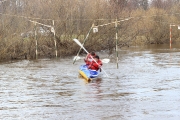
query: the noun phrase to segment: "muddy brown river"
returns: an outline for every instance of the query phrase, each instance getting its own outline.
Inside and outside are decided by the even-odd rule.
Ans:
[[[40,59],[37,61],[31,61],[27,60],[5,63],[0,63],[0,119],[3,120],[161,120],[180,120],[180,49],[178,45],[174,46],[170,50],[168,45],[155,45],[153,46],[124,48],[119,50],[119,69],[116,68],[116,60],[115,53],[109,56],[104,52],[99,53],[101,58],[109,58],[112,60],[108,63],[103,65],[103,68],[108,75],[107,77],[102,71],[99,79],[93,81],[87,84],[83,79],[78,76],[78,69],[81,64],[84,63],[82,59],[73,64],[73,57],[62,59]],[[85,56],[81,55],[81,59]]]

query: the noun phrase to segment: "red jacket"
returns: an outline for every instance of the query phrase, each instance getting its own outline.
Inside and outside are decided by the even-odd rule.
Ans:
[[[93,60],[92,61],[93,56],[89,53],[84,60],[86,64],[86,65],[90,65]],[[94,56],[95,56],[95,55],[94,54]]]
[[[91,64],[88,66],[88,68],[94,70],[98,71],[102,65],[102,61],[100,60],[97,61],[97,63],[94,61],[91,62]],[[97,64],[97,63],[99,63]]]

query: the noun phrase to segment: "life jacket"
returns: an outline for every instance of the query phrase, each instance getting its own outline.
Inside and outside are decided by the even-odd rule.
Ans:
[[[91,64],[88,67],[89,69],[98,71],[100,67],[102,66],[102,61],[100,60],[97,61],[97,63],[94,61],[91,62]],[[99,63],[97,64],[97,63]]]
[[[89,53],[85,59],[84,62],[85,60],[86,65],[90,65],[93,60],[92,58],[96,55],[93,56]]]

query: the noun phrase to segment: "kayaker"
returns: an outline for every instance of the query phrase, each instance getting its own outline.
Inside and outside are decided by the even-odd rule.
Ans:
[[[89,69],[98,71],[100,69],[100,73],[101,71],[100,67],[101,68],[102,64],[103,65],[101,60],[100,59],[98,55],[97,55],[93,57],[95,58],[92,59],[94,59],[88,67]]]
[[[92,58],[96,56],[95,52],[92,52],[88,54],[87,55],[84,60],[87,66],[90,65],[93,60]]]

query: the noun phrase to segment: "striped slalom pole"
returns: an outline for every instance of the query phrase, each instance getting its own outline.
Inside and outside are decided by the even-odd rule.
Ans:
[[[172,26],[177,26],[175,25],[170,24],[170,50],[171,48],[172,44],[171,46],[172,42]]]
[[[172,37],[172,28],[170,23],[170,49],[171,49]]]
[[[86,36],[86,38],[84,40],[82,45],[84,45],[91,31],[94,26],[94,24],[92,24],[92,25]],[[82,47],[81,47],[78,52],[76,56],[79,56],[79,54],[82,49]],[[76,61],[77,57],[73,60],[73,65]]]

